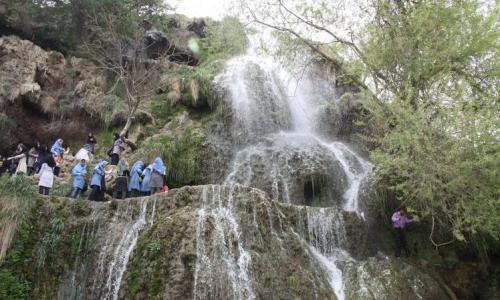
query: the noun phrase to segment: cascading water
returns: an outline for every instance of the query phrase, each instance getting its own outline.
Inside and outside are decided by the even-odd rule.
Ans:
[[[216,82],[228,91],[231,100],[233,120],[233,138],[238,147],[224,184],[241,184],[259,188],[267,192],[277,201],[312,206],[335,206],[362,216],[358,202],[358,197],[360,186],[371,170],[371,164],[358,155],[342,142],[322,138],[315,121],[322,105],[329,101],[335,93],[330,84],[305,74],[299,81],[269,56],[258,52],[256,40],[251,38],[249,50],[245,56],[231,59],[225,72],[216,78]],[[322,208],[307,208],[305,229],[302,234],[309,246],[311,254],[323,265],[330,278],[330,283],[338,298],[343,299],[342,280],[342,272],[337,266],[337,261],[353,260],[342,248],[343,233],[343,222],[340,214],[333,215]]]
[[[152,201],[148,198],[142,198],[135,201],[130,201],[125,205],[119,206],[109,226],[106,238],[99,252],[99,256],[97,262],[97,268],[93,283],[92,298],[107,299],[118,299],[118,293],[122,283],[122,279],[125,272],[131,255],[138,241],[140,232],[149,224],[152,225],[156,207],[156,198],[154,195]],[[148,205],[151,211],[148,219]]]
[[[251,258],[249,253],[244,249],[237,219],[233,211],[233,190],[223,194],[220,186],[203,187],[202,204],[198,212],[198,220],[196,236],[197,244],[196,253],[197,257],[195,270],[194,293],[194,299],[255,299],[248,272],[248,268]]]

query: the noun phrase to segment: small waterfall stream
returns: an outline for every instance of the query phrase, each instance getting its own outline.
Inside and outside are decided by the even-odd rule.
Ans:
[[[216,77],[216,82],[228,90],[232,102],[233,126],[233,137],[237,144],[237,150],[225,181],[227,185],[240,184],[259,188],[265,191],[276,200],[287,203],[318,206],[331,206],[348,211],[354,212],[363,217],[358,201],[359,188],[371,170],[371,164],[357,154],[341,141],[325,139],[319,131],[316,122],[318,112],[325,103],[331,100],[335,92],[330,85],[306,74],[299,80],[271,57],[258,51],[256,37],[250,37],[250,46],[246,55],[230,60],[224,73]],[[339,261],[345,262],[353,259],[343,248],[343,242],[346,238],[341,213],[333,214],[329,209],[306,207],[306,223],[302,234],[309,246],[310,252],[324,268],[328,275],[331,286],[339,299],[344,299],[342,277],[342,272],[337,265]],[[311,193],[306,186],[312,186]],[[206,218],[205,211],[201,214]]]
[[[250,254],[244,249],[240,229],[233,210],[233,188],[227,193],[222,193],[221,186],[205,186],[203,190],[202,205],[198,212],[198,221],[196,235],[197,245],[196,254],[197,258],[196,263],[194,285],[194,299],[255,299],[248,270],[251,259]]]

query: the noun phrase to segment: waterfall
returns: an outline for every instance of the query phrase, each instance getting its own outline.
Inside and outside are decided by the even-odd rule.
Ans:
[[[255,299],[249,274],[248,267],[251,261],[251,256],[244,248],[237,218],[233,212],[233,188],[227,193],[223,193],[220,186],[204,186],[203,190],[201,207],[198,211],[198,218],[196,234],[197,245],[196,250],[196,258],[194,289],[193,293],[194,299]]]
[[[371,170],[371,164],[356,153],[343,142],[333,139],[325,139],[317,127],[318,111],[336,94],[331,84],[314,77],[305,71],[300,80],[293,76],[291,70],[285,68],[272,57],[258,51],[256,36],[252,36],[247,54],[229,61],[224,73],[216,77],[216,82],[228,91],[231,104],[233,120],[233,136],[236,146],[236,151],[225,181],[226,185],[240,184],[255,187],[266,191],[274,200],[294,204],[333,207],[353,212],[363,217],[358,200],[358,196],[361,185]],[[340,300],[343,296],[342,272],[337,265],[341,262],[353,260],[343,248],[343,242],[345,238],[344,225],[341,213],[332,214],[330,210],[306,207],[305,228],[302,234],[305,239],[311,253],[323,267],[328,276],[332,288]],[[204,208],[200,213],[200,234],[204,233],[207,219],[225,220],[217,217],[216,211]],[[204,247],[202,235],[198,242],[200,247]],[[230,259],[223,259],[225,263],[236,261],[234,257]],[[202,262],[208,266],[211,261]],[[274,45],[274,41],[268,40],[267,42]]]
[[[149,198],[143,198],[135,200],[131,200],[118,206],[117,210],[109,224],[104,224],[106,233],[106,236],[102,237],[104,240],[98,254],[97,267],[95,271],[91,294],[91,298],[108,299],[118,299],[118,295],[122,282],[123,276],[125,272],[131,255],[136,246],[140,233],[148,224],[152,226],[154,216],[156,209],[156,196],[153,197],[151,212],[148,219],[148,204],[150,204]]]

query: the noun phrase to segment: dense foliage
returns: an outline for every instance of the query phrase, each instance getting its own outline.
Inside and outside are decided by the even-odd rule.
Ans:
[[[253,20],[288,35],[294,43],[301,42],[321,56],[324,62],[330,63],[362,92],[357,95],[363,105],[355,126],[365,125],[363,133],[373,159],[379,188],[391,190],[400,202],[406,204],[421,217],[423,226],[428,225],[431,243],[437,246],[456,240],[469,242],[475,246],[497,245],[500,234],[500,186],[499,175],[500,165],[499,142],[500,134],[498,116],[499,100],[499,8],[492,3],[488,6],[480,1],[448,1],[434,0],[412,1],[372,0],[361,10],[369,14],[362,28],[345,28],[348,16],[337,6],[327,1],[320,1],[308,4],[278,1],[262,4],[258,11],[247,8]],[[331,41],[325,45],[325,40],[317,41],[318,36]]]
[[[72,52],[78,49],[82,42],[87,39],[92,39],[97,29],[95,25],[97,20],[103,20],[105,15],[113,16],[120,26],[118,26],[123,33],[129,32],[138,25],[135,22],[138,16],[152,20],[158,19],[170,9],[162,0],[126,0],[122,1],[106,0],[74,0],[70,1],[50,0],[22,0],[20,1],[13,1],[7,5],[7,25],[16,28],[20,28],[27,33],[37,36],[51,47],[63,52]]]
[[[440,229],[453,235],[454,239],[473,241],[484,235],[492,239],[498,239],[500,232],[499,174],[500,166],[498,108],[498,84],[499,60],[498,45],[500,34],[498,30],[498,10],[483,18],[475,1],[454,2],[450,5],[442,1],[420,1],[414,4],[408,2],[401,6],[389,1],[378,1],[376,20],[370,25],[367,43],[363,49],[369,70],[379,73],[378,78],[390,93],[384,97],[384,105],[371,103],[372,119],[370,124],[376,133],[375,138],[378,146],[372,153],[382,184],[390,187],[403,202],[417,209],[420,215],[438,224]]]

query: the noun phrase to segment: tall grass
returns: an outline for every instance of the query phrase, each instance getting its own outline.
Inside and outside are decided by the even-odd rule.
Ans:
[[[21,175],[22,176],[6,176],[0,177],[0,262],[4,257],[9,247],[17,227],[17,225],[21,223],[28,218],[30,212],[36,203],[37,194],[35,188],[32,183],[31,179]]]

